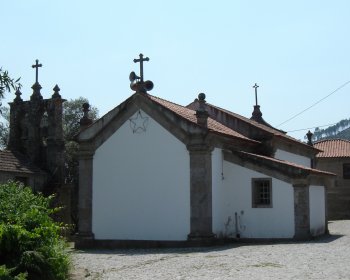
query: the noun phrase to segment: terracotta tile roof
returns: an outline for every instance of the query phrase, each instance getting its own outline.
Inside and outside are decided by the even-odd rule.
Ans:
[[[195,115],[196,112],[193,110],[188,108],[157,97],[148,94],[147,96],[153,101],[165,107],[180,116],[184,118],[193,123],[197,124],[197,119]],[[226,135],[233,137],[242,139],[258,143],[258,142],[247,137],[246,137],[230,128],[224,125],[209,117],[208,120],[208,129],[214,132]]]
[[[253,159],[259,159],[268,160],[268,161],[277,163],[282,165],[287,166],[298,169],[300,170],[309,172],[314,174],[325,175],[329,175],[336,176],[336,174],[329,172],[323,171],[316,169],[315,169],[301,165],[291,162],[274,158],[269,157],[261,155],[250,153],[241,151],[237,153],[239,153],[243,155],[245,155]]]
[[[318,142],[314,143],[314,146],[319,149],[323,151],[316,155],[316,157],[321,158],[328,158],[335,157],[333,158],[342,157],[340,158],[346,157],[350,157],[350,142],[349,140],[339,139],[331,139],[327,140],[322,140]]]
[[[26,157],[21,154],[20,153],[9,150],[2,150],[4,151],[0,151],[0,171],[10,172],[23,173],[31,174],[36,173],[46,173],[33,164],[29,162],[29,161]]]
[[[305,146],[309,148],[313,148],[310,146],[292,137],[287,135],[284,131],[280,130],[274,128],[257,122],[257,121],[247,118],[236,113],[230,111],[211,104],[210,103],[206,103],[207,106],[210,106],[229,115],[242,121],[254,127],[258,128],[274,135],[275,136],[288,141],[296,144]],[[187,106],[191,107],[193,106],[193,102]]]
[[[251,125],[259,128],[276,135],[281,135],[286,136],[286,134],[282,131],[271,127],[266,125],[261,124],[254,120],[247,118],[236,113],[230,111],[211,104],[210,103],[206,103],[206,104],[223,112],[227,113],[227,114],[232,116],[245,122],[251,124]],[[294,138],[291,139],[295,140]]]

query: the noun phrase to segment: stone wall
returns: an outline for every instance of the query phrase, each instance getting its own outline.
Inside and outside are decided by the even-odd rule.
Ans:
[[[62,121],[62,105],[65,100],[61,98],[59,93],[60,89],[57,85],[53,88],[54,92],[50,99],[43,99],[40,92],[41,86],[37,83],[33,85],[33,93],[29,101],[23,101],[19,90],[16,91],[16,98],[10,103],[10,131],[8,147],[9,150],[18,152],[28,159],[31,164],[33,164],[49,174],[48,188],[48,192],[55,190],[63,183],[64,179],[63,169],[64,165],[64,147]]]
[[[4,184],[11,180],[14,181],[18,181],[28,186],[32,186],[33,191],[43,191],[43,189],[47,180],[46,175],[44,174],[27,174],[12,172],[0,172],[0,184]]]
[[[328,205],[328,218],[331,220],[346,219],[350,219],[350,179],[343,179],[343,163],[350,163],[350,158],[318,158],[316,164],[316,168],[327,171],[337,174],[334,186],[328,189],[327,199]]]

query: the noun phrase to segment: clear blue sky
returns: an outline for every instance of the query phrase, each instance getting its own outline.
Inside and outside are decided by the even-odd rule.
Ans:
[[[44,66],[38,72],[44,98],[51,96],[53,87],[57,83],[61,89],[61,95],[68,100],[84,96],[104,114],[131,95],[128,77],[131,71],[139,72],[139,66],[132,62],[141,52],[151,60],[144,65],[145,79],[153,80],[155,87],[150,93],[185,106],[196,98],[199,92],[204,92],[209,102],[250,118],[255,100],[253,86],[255,82],[259,84],[258,98],[265,120],[275,127],[327,95],[350,79],[350,0],[309,0],[271,1],[267,0],[165,1],[91,1],[3,0],[0,6],[1,21],[0,66],[8,70],[13,77],[21,77],[23,98],[29,98],[36,73],[31,67],[37,58]],[[288,131],[334,123],[350,116],[350,83],[316,106],[278,128]],[[305,135],[306,130],[288,134],[300,139]],[[15,97],[7,94],[4,104]]]

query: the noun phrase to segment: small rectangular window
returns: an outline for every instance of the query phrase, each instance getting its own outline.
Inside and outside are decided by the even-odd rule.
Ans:
[[[343,163],[343,179],[350,179],[350,163]]]
[[[272,182],[271,178],[253,178],[252,181],[252,207],[255,208],[271,208],[272,206]]]

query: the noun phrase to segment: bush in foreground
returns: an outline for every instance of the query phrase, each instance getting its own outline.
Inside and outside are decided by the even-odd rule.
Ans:
[[[52,280],[62,280],[68,278],[69,260],[64,241],[60,236],[62,225],[53,221],[51,215],[59,210],[56,208],[49,208],[53,197],[45,197],[40,194],[34,194],[30,188],[14,182],[0,185],[0,280],[22,280],[26,279],[31,280],[41,279]]]

